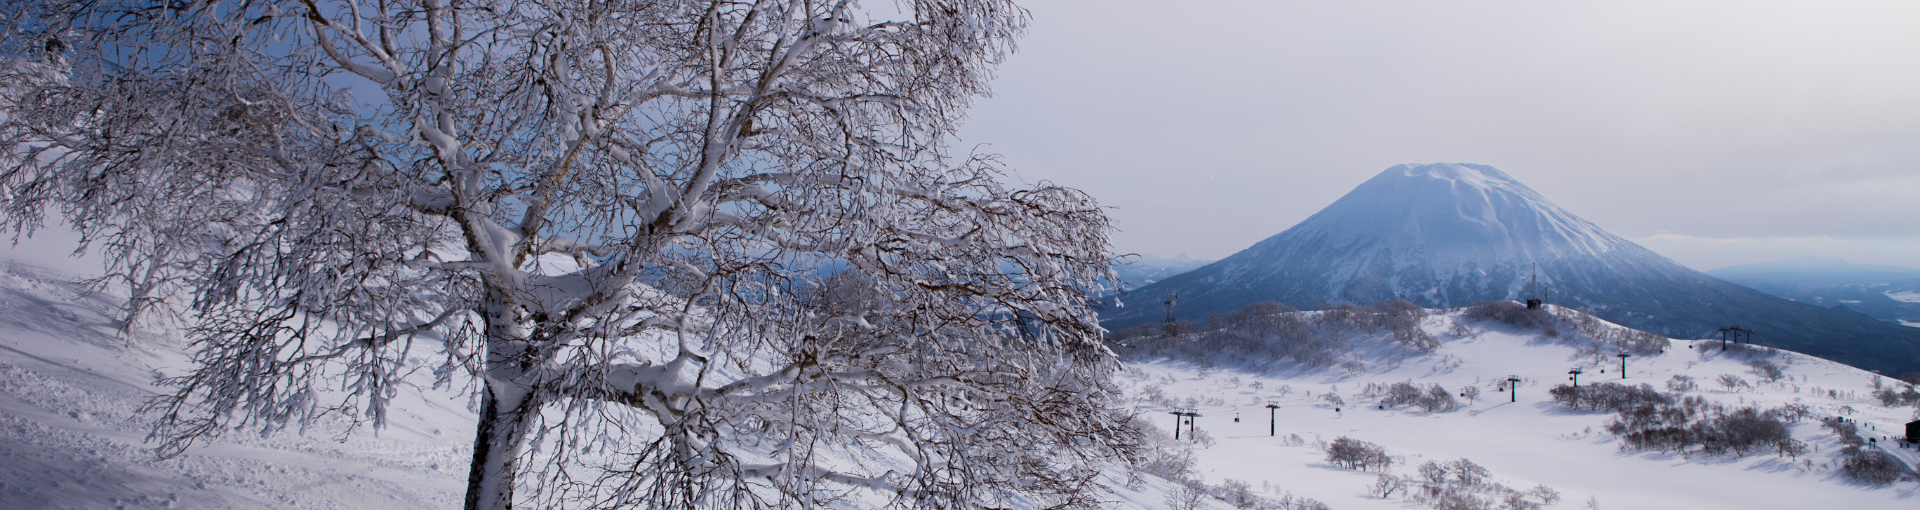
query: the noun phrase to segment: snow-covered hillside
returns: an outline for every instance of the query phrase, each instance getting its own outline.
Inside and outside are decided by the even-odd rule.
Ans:
[[[1343,469],[1329,463],[1324,447],[1342,436],[1383,446],[1393,462],[1385,473],[1418,481],[1420,464],[1467,459],[1490,472],[1492,481],[1522,493],[1541,484],[1557,492],[1560,500],[1547,508],[1583,508],[1591,498],[1601,508],[1656,509],[1850,508],[1883,509],[1920,507],[1912,470],[1920,455],[1891,439],[1905,422],[1920,418],[1920,407],[1882,405],[1874,395],[1875,379],[1885,389],[1905,386],[1841,364],[1790,352],[1740,348],[1722,352],[1719,340],[1681,341],[1643,335],[1589,318],[1531,328],[1471,319],[1463,309],[1424,312],[1417,326],[1434,343],[1424,352],[1382,328],[1370,333],[1362,327],[1330,332],[1315,312],[1295,312],[1316,338],[1330,341],[1333,356],[1320,363],[1296,363],[1272,340],[1246,348],[1217,348],[1235,341],[1194,332],[1127,337],[1128,349],[1162,353],[1129,365],[1123,383],[1146,419],[1161,431],[1172,431],[1178,408],[1192,407],[1201,442],[1186,431],[1179,443],[1163,432],[1163,445],[1192,448],[1193,474],[1214,487],[1241,483],[1270,498],[1283,493],[1321,501],[1338,510],[1420,508],[1406,498],[1410,487],[1383,498],[1371,494],[1380,472]],[[1627,449],[1606,428],[1614,412],[1573,410],[1552,400],[1549,389],[1567,383],[1572,369],[1582,369],[1579,383],[1590,388],[1597,383],[1649,384],[1663,394],[1696,397],[1734,409],[1751,405],[1763,410],[1802,404],[1809,415],[1789,425],[1790,435],[1810,449],[1795,459],[1769,451],[1712,455],[1695,448],[1681,454]],[[1883,488],[1856,482],[1840,473],[1840,438],[1818,420],[1836,417],[1857,423],[1861,434],[1905,462],[1908,477]],[[1397,382],[1427,391],[1437,384],[1456,401],[1457,409],[1428,411],[1419,404],[1393,405],[1387,388]],[[1150,348],[1148,342],[1198,342],[1216,347],[1208,352]],[[1766,382],[1753,363],[1762,359],[1785,372],[1776,382]],[[1697,388],[1675,394],[1667,384],[1677,376],[1690,377]],[[1625,378],[1619,369],[1621,346],[1643,354],[1627,358]],[[1520,378],[1516,393],[1500,389],[1509,376]],[[1738,380],[1730,388],[1717,382],[1723,375]],[[1479,391],[1475,401],[1462,397],[1470,388]],[[1584,315],[1558,308],[1564,318]]]
[[[401,391],[391,426],[376,433],[366,427],[345,435],[351,416],[331,416],[324,427],[264,437],[235,432],[171,460],[157,460],[145,439],[151,418],[136,411],[160,390],[153,382],[158,375],[178,373],[187,361],[178,335],[143,333],[121,337],[112,318],[121,306],[115,296],[87,293],[72,276],[18,263],[0,262],[0,509],[217,508],[455,508],[464,492],[474,420],[465,398],[417,386]]]
[[[1184,494],[1199,496],[1196,508],[1231,509],[1220,487],[1241,487],[1279,509],[1416,509],[1406,487],[1385,498],[1369,494],[1382,472],[1341,469],[1328,462],[1322,444],[1346,437],[1383,446],[1394,463],[1384,471],[1396,478],[1418,478],[1420,464],[1467,459],[1490,472],[1489,480],[1539,503],[1534,487],[1545,486],[1560,496],[1550,508],[1579,508],[1591,498],[1605,508],[1911,508],[1920,484],[1902,480],[1884,488],[1856,483],[1838,473],[1839,438],[1812,418],[1844,416],[1884,446],[1898,424],[1917,418],[1915,408],[1882,406],[1872,394],[1874,375],[1797,353],[1725,353],[1716,341],[1684,342],[1637,334],[1600,321],[1560,323],[1551,339],[1540,330],[1469,318],[1464,310],[1419,311],[1418,334],[1395,336],[1392,326],[1329,327],[1322,312],[1290,312],[1325,342],[1315,354],[1257,356],[1269,344],[1131,361],[1117,378],[1144,426],[1151,426],[1157,455],[1190,453],[1192,475],[1211,487],[1205,495],[1170,481],[1110,464],[1104,477],[1107,508],[1166,509]],[[464,491],[473,416],[465,398],[421,387],[407,388],[388,429],[340,435],[350,417],[335,417],[330,426],[264,437],[233,433],[172,460],[156,460],[144,439],[148,419],[135,412],[157,390],[153,377],[179,370],[186,360],[177,336],[150,333],[119,337],[110,318],[118,305],[113,295],[87,295],[72,277],[21,264],[0,265],[0,492],[0,508],[453,508]],[[1675,375],[1690,375],[1700,387],[1685,393],[1732,407],[1806,405],[1812,416],[1792,426],[1792,436],[1812,449],[1796,459],[1763,452],[1739,456],[1625,451],[1605,427],[1612,413],[1569,410],[1547,396],[1571,368],[1582,368],[1582,385],[1604,382],[1649,383],[1662,390]],[[1392,383],[1443,387],[1459,408],[1429,412],[1419,405],[1381,406]],[[1171,439],[1174,408],[1192,408],[1201,441]],[[1766,358],[1786,372],[1779,382],[1763,383],[1750,362]],[[1615,345],[1637,350],[1620,380]],[[1517,395],[1498,390],[1508,375],[1522,378]],[[1920,461],[1914,450],[1890,448],[1909,466]],[[1135,336],[1124,350],[1137,354],[1152,337]],[[1723,388],[1714,380],[1727,373],[1748,385]],[[1269,434],[1267,403],[1280,405]],[[1459,396],[1471,387],[1480,393],[1475,400]],[[1614,331],[1598,342],[1590,332]]]

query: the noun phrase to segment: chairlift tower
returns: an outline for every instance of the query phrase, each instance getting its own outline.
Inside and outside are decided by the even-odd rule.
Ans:
[[[1170,293],[1164,298],[1165,312],[1164,323],[1171,324],[1175,322],[1175,311],[1178,298],[1178,293]]]
[[[1577,389],[1578,385],[1577,376],[1585,372],[1577,368],[1575,368],[1571,370],[1570,369],[1569,373],[1573,382],[1573,387]]]
[[[1194,418],[1204,416],[1191,409],[1190,409],[1180,414],[1185,417],[1187,422],[1190,440],[1197,440],[1197,431]]]
[[[1620,353],[1616,355],[1621,359],[1621,367],[1620,371],[1622,380],[1627,378],[1626,362],[1628,357],[1630,357],[1630,354],[1624,353]]]
[[[1276,403],[1278,402],[1269,401],[1265,407],[1270,410],[1270,437],[1277,437],[1277,409],[1281,407]]]
[[[1517,383],[1522,380],[1516,376],[1510,376],[1507,380],[1509,384],[1507,390],[1509,390],[1510,396],[1510,402],[1517,403]]]
[[[1174,434],[1174,439],[1177,440],[1180,438],[1180,429],[1181,423],[1184,418],[1184,412],[1177,409],[1168,413],[1176,416],[1176,423],[1173,430]]]

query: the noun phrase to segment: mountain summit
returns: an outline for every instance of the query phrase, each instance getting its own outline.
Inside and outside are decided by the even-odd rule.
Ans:
[[[1194,321],[1263,301],[1276,301],[1307,310],[1331,301],[1365,304],[1402,298],[1427,307],[1461,306],[1479,301],[1532,298],[1535,279],[1548,302],[1581,309],[1612,322],[1682,338],[1705,338],[1721,327],[1739,325],[1760,332],[1759,340],[1895,375],[1920,369],[1920,330],[1882,323],[1844,309],[1830,309],[1781,299],[1700,273],[1608,232],[1562,208],[1500,170],[1484,165],[1442,163],[1392,166],[1298,225],[1212,264],[1132,291],[1132,301],[1147,305],[1109,309],[1102,315],[1107,327],[1116,329],[1161,319],[1165,310],[1157,305],[1166,294],[1178,293],[1177,317]]]

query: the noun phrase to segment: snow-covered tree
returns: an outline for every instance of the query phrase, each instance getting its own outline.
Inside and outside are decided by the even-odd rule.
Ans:
[[[466,506],[790,507],[832,503],[954,508],[1008,506],[1013,501],[1085,506],[1097,461],[1129,452],[1134,436],[1105,399],[1113,357],[1102,347],[1088,292],[1112,284],[1106,216],[1087,194],[1048,183],[1010,188],[990,156],[954,154],[951,135],[1027,23],[1025,11],[1005,0],[910,0],[868,9],[853,1],[303,0],[32,0],[9,8],[3,49],[34,76],[11,75],[0,133],[10,148],[0,169],[0,219],[13,233],[32,232],[55,209],[112,263],[108,273],[131,289],[136,307],[182,310],[194,347],[192,372],[168,380],[178,392],[157,401],[155,437],[166,455],[224,430],[301,428],[332,412],[379,426],[406,375],[432,369],[442,384],[471,384],[479,419]]]

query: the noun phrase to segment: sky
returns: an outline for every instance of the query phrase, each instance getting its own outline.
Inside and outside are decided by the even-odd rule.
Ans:
[[[1920,266],[1920,1],[1486,1],[1440,2],[1201,0],[1166,2],[1120,0],[1029,0],[1033,24],[994,82],[995,96],[976,102],[957,149],[1000,153],[1017,180],[1045,180],[1084,189],[1112,208],[1115,250],[1146,255],[1221,258],[1292,226],[1395,163],[1457,162],[1493,165],[1594,223],[1698,270],[1811,255],[1842,257],[1852,262]]]

